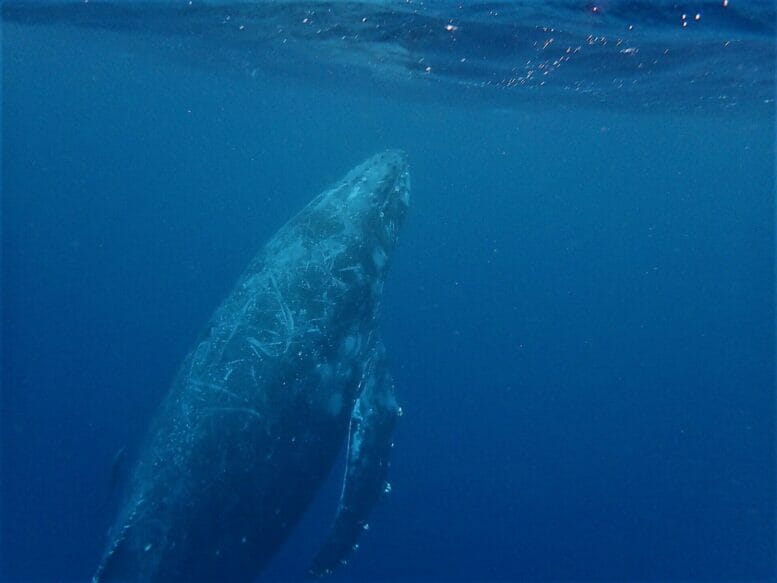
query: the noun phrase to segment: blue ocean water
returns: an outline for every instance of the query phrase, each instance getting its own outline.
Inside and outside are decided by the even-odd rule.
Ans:
[[[309,3],[201,5],[190,15],[174,2],[59,5],[4,3],[2,32],[2,581],[86,581],[94,574],[116,509],[111,477],[115,452],[137,448],[153,413],[197,334],[258,248],[307,201],[369,155],[391,146],[407,150],[412,172],[412,201],[385,293],[383,332],[404,414],[396,431],[390,494],[377,509],[359,550],[333,580],[366,581],[684,580],[768,581],[775,580],[775,240],[774,5],[732,3],[664,3],[322,4]],[[300,580],[335,511],[339,475],[332,478],[264,577],[281,581]],[[579,58],[552,65],[580,45]],[[241,34],[252,26],[259,32],[249,44]],[[538,54],[564,44],[545,60]]]

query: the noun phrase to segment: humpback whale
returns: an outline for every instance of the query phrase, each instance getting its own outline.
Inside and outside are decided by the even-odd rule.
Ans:
[[[384,489],[393,427],[400,412],[377,325],[382,293],[390,259],[409,200],[409,174],[405,153],[392,150],[372,156],[311,202],[275,234],[251,262],[225,301],[218,307],[179,370],[154,419],[139,454],[94,581],[252,581],[296,525],[347,441],[345,478],[334,522],[309,571],[313,576],[325,575],[344,563]]]

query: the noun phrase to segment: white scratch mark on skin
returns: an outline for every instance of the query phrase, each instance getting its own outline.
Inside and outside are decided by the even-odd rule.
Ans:
[[[262,416],[258,412],[253,409],[242,407],[212,407],[205,411],[206,414],[229,413],[240,413],[249,414],[258,418],[262,420]]]
[[[239,396],[231,391],[218,384],[214,383],[209,383],[193,379],[191,381],[191,385],[196,388],[199,389],[205,388],[214,391],[222,392],[239,401],[241,400]],[[229,372],[231,373],[231,369]]]
[[[249,347],[255,355],[260,361],[264,359],[263,358],[262,356],[256,348],[249,341]],[[253,371],[253,366],[252,369]]]
[[[274,274],[270,273],[269,276],[271,284],[275,293],[276,299],[280,307],[280,313],[278,318],[286,333],[284,353],[288,351],[291,345],[295,327],[293,314],[284,299],[277,284]]]
[[[220,391],[239,401],[240,399],[237,394],[223,387],[217,387]]]
[[[247,337],[246,340],[249,344],[250,347],[257,349],[264,353],[267,356],[272,357],[276,356],[265,346],[274,346],[282,344],[279,342],[268,343],[266,344],[253,337]],[[262,357],[257,353],[255,349],[254,351],[261,360]]]
[[[257,380],[255,368],[252,365],[250,369],[251,371],[251,376],[253,380],[254,384],[254,385],[258,386],[258,382]]]

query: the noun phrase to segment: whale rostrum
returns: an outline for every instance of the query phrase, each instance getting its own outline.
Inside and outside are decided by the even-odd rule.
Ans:
[[[345,440],[347,444],[345,478],[333,526],[310,568],[311,575],[325,575],[343,563],[367,524],[368,515],[384,490],[393,427],[400,411],[377,327],[383,287],[397,236],[409,202],[409,174],[405,153],[389,150],[369,158],[332,187],[319,195],[275,234],[251,262],[225,301],[220,305],[185,360],[153,420],[130,477],[107,548],[93,581],[252,581],[288,536],[329,472]]]

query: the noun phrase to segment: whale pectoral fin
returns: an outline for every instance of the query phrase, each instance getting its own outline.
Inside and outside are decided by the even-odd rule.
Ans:
[[[347,555],[355,547],[361,532],[368,528],[368,516],[383,492],[387,490],[386,476],[389,464],[389,454],[392,446],[391,435],[400,411],[394,395],[393,380],[386,367],[383,345],[379,345],[365,368],[362,391],[354,406],[350,423],[345,476],[336,518],[327,538],[312,563],[309,571],[310,575],[319,576],[328,574],[344,563]]]

